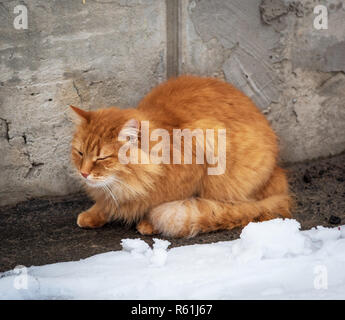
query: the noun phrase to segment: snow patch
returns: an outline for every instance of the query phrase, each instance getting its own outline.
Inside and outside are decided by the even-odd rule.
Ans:
[[[122,239],[121,241],[121,245],[124,251],[128,251],[129,252],[134,256],[140,256],[145,255],[151,250],[148,244],[144,241],[140,239]]]
[[[262,223],[249,223],[243,230],[240,236],[240,240],[232,246],[232,258],[245,263],[254,260],[277,258],[281,258],[289,255],[290,256],[308,254],[311,252],[310,247],[308,243],[308,239],[301,234],[299,230],[301,226],[296,220],[288,219],[273,219],[275,220],[266,221]]]
[[[318,227],[307,231],[301,231],[298,221],[288,219],[277,219],[269,221],[250,224],[242,230],[240,239],[209,244],[185,246],[169,249],[170,242],[156,238],[152,248],[142,239],[123,239],[121,243],[124,250],[100,254],[80,261],[59,263],[36,267],[30,267],[20,274],[15,270],[0,274],[0,299],[345,299],[345,239],[344,226],[333,228]]]
[[[342,238],[342,232],[337,228],[327,228],[322,226],[318,226],[318,227],[312,229],[308,231],[308,235],[311,239],[313,241],[320,241],[324,242],[338,240],[341,236]],[[345,236],[344,231],[344,227],[343,229],[343,233]]]
[[[168,255],[167,248],[171,243],[166,240],[162,240],[155,238],[154,239],[153,249],[150,248],[148,244],[144,241],[140,239],[124,239],[120,242],[124,250],[129,252],[135,257],[140,257],[144,256],[148,258],[151,266],[157,267],[161,267],[165,265]]]
[[[150,259],[151,265],[153,266],[160,267],[164,265],[165,265],[168,255],[167,249],[170,244],[171,244],[169,241],[157,239],[154,238],[153,251],[153,253]]]

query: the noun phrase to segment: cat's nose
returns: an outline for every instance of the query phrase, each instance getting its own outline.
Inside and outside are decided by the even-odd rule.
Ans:
[[[87,178],[89,175],[89,173],[87,173],[81,172],[81,175],[85,178]]]

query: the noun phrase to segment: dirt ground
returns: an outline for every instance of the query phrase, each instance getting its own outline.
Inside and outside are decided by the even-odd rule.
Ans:
[[[133,228],[117,223],[113,223],[97,230],[84,230],[77,227],[76,220],[78,213],[88,208],[92,204],[83,194],[62,199],[43,199],[27,201],[10,208],[6,207],[0,208],[0,271],[5,271],[13,268],[18,265],[29,266],[82,259],[98,253],[121,249],[120,241],[124,238],[135,238],[139,237],[152,244],[152,237],[142,236]],[[303,230],[320,225],[328,227],[333,227],[339,224],[345,224],[345,154],[331,158],[313,161],[287,166],[290,184],[296,198],[296,208],[293,217],[301,223]],[[208,243],[239,238],[240,230],[236,229],[231,231],[223,231],[200,235],[190,239],[168,239],[172,243],[171,247],[200,243]],[[340,223],[330,224],[329,220],[332,215],[342,218]]]

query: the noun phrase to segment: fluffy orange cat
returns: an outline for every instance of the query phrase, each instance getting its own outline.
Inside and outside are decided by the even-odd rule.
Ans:
[[[261,221],[279,217],[291,217],[290,210],[291,200],[285,173],[277,164],[278,149],[277,138],[266,119],[249,98],[231,85],[216,79],[186,76],[169,80],[153,89],[147,96],[143,98],[136,109],[121,109],[114,107],[92,111],[85,111],[72,106],[79,120],[72,143],[72,159],[84,182],[88,193],[95,202],[90,209],[79,214],[77,222],[80,227],[97,228],[115,219],[119,219],[131,223],[135,222],[138,232],[146,235],[160,233],[166,236],[177,237],[192,237],[199,233],[245,226],[252,221]],[[141,132],[142,120],[149,124],[150,135],[155,129],[163,129],[169,133],[170,147],[170,160],[176,146],[173,142],[173,129],[201,129],[204,133],[208,129],[226,129],[224,150],[219,150],[218,161],[222,156],[226,163],[221,174],[209,174],[208,169],[217,165],[209,161],[196,163],[197,138],[193,139],[192,164],[183,162],[185,154],[181,151],[182,159],[181,163],[160,163],[149,157],[148,150],[143,150],[143,136]],[[123,163],[120,159],[119,153],[128,142],[139,155],[139,159],[144,161]],[[149,151],[161,141],[157,138],[149,141]],[[119,139],[120,132],[128,133],[129,140]],[[219,145],[215,135],[213,141],[215,151]],[[182,138],[181,150],[186,144]],[[210,142],[206,140],[200,143],[206,145]],[[126,157],[132,150],[128,149],[125,153]],[[162,155],[162,150],[155,155]]]

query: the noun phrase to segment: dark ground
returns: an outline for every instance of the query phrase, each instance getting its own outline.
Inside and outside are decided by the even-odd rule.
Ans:
[[[5,271],[13,268],[17,265],[23,265],[27,266],[82,259],[98,253],[121,249],[120,241],[124,238],[141,238],[152,244],[152,237],[142,236],[133,229],[117,223],[113,223],[97,230],[84,230],[77,227],[76,222],[77,214],[91,206],[91,201],[85,200],[85,196],[78,195],[64,201],[58,200],[33,200],[19,204],[11,208],[0,208],[0,271]],[[333,215],[340,217],[343,225],[345,221],[345,154],[331,158],[313,161],[287,166],[291,188],[296,196],[296,206],[294,217],[301,223],[303,230],[319,225],[330,227],[336,226],[329,223],[329,218]],[[199,235],[192,239],[170,239],[172,247],[198,243],[208,243],[238,238],[241,230],[231,230]]]

